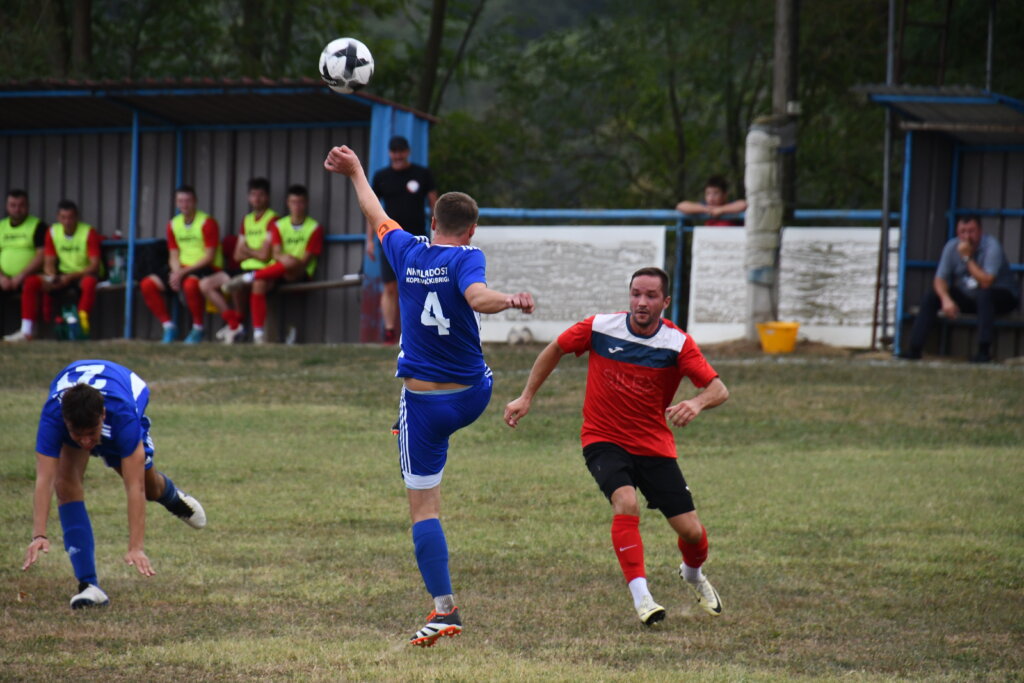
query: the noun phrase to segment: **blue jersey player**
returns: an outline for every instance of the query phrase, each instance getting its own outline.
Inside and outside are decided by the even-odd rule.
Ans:
[[[441,502],[440,487],[451,433],[474,422],[489,404],[493,377],[483,358],[479,332],[479,315],[516,308],[530,314],[535,306],[530,293],[503,294],[486,286],[484,253],[469,245],[479,216],[475,200],[457,191],[440,196],[435,205],[431,225],[433,241],[412,235],[388,217],[367,180],[358,157],[346,146],[332,148],[325,162],[325,168],[351,178],[361,208],[371,226],[375,227],[386,255],[397,276],[402,331],[397,376],[404,380],[399,406],[398,439],[401,470],[407,490],[416,560],[426,587],[435,601],[426,625],[410,638],[410,644],[429,647],[441,636],[455,636],[463,630],[449,575],[447,542],[439,520]]]
[[[122,477],[126,493],[129,539],[124,561],[146,577],[156,574],[143,548],[146,500],[156,501],[195,529],[206,525],[205,511],[196,499],[177,489],[171,479],[153,468],[153,443],[149,434],[150,422],[145,413],[150,393],[147,384],[131,370],[107,360],[79,360],[64,368],[52,382],[41,415],[37,434],[36,475],[33,508],[33,538],[27,549],[23,570],[27,570],[51,546],[46,534],[52,493],[56,492],[64,545],[79,583],[78,593],[71,598],[72,609],[109,604],[108,596],[98,585],[92,527],[84,502],[83,475],[91,455],[100,457]]]

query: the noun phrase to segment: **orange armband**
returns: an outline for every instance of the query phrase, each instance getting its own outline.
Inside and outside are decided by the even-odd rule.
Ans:
[[[401,226],[395,221],[391,219],[388,219],[380,224],[377,229],[377,236],[383,243],[384,236],[388,233],[394,230],[402,230]]]

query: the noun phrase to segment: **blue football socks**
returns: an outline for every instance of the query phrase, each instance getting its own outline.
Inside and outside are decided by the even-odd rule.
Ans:
[[[453,594],[448,564],[449,560],[447,542],[440,521],[435,518],[420,521],[413,525],[412,533],[417,563],[425,584],[427,591],[434,597]]]
[[[64,546],[69,556],[76,578],[81,582],[98,585],[98,581],[95,563],[95,545],[92,527],[83,501],[74,501],[57,506],[63,533]]]
[[[162,495],[156,501],[165,507],[171,510],[170,506],[177,500],[178,496],[177,488],[171,479],[166,475],[162,473],[158,473],[163,477],[165,484],[165,489]]]

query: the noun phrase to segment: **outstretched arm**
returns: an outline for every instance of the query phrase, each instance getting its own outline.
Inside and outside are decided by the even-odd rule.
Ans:
[[[129,546],[123,560],[130,566],[134,566],[143,576],[152,576],[156,573],[144,551],[145,518],[146,514],[145,481],[145,453],[143,443],[140,441],[131,456],[122,459],[119,471],[122,477],[127,497],[127,509],[129,533]]]
[[[376,230],[388,217],[368,180],[358,157],[352,149],[344,145],[331,149],[324,163],[325,170],[344,175],[350,179],[354,187],[361,210],[372,228]]]
[[[561,349],[556,341],[552,341],[538,356],[532,368],[526,384],[520,396],[507,404],[504,411],[504,420],[508,426],[515,428],[519,420],[529,412],[533,397],[547,378],[555,368],[566,352]]]
[[[501,312],[509,308],[519,309],[528,314],[534,311],[534,302],[531,294],[527,292],[522,292],[514,294],[507,294],[488,288],[485,284],[478,282],[466,288],[464,295],[473,310],[479,313],[490,314]]]
[[[58,459],[36,453],[36,480],[33,499],[33,526],[32,539],[26,550],[25,561],[21,570],[26,570],[37,561],[40,552],[49,553],[50,545],[47,535],[47,524],[57,471]]]

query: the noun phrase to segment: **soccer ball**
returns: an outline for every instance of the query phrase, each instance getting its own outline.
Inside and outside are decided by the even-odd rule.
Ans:
[[[344,37],[333,40],[322,51],[319,62],[319,71],[324,82],[335,92],[346,94],[354,92],[367,84],[372,76],[374,69],[374,61],[371,53],[365,44],[353,38]]]

